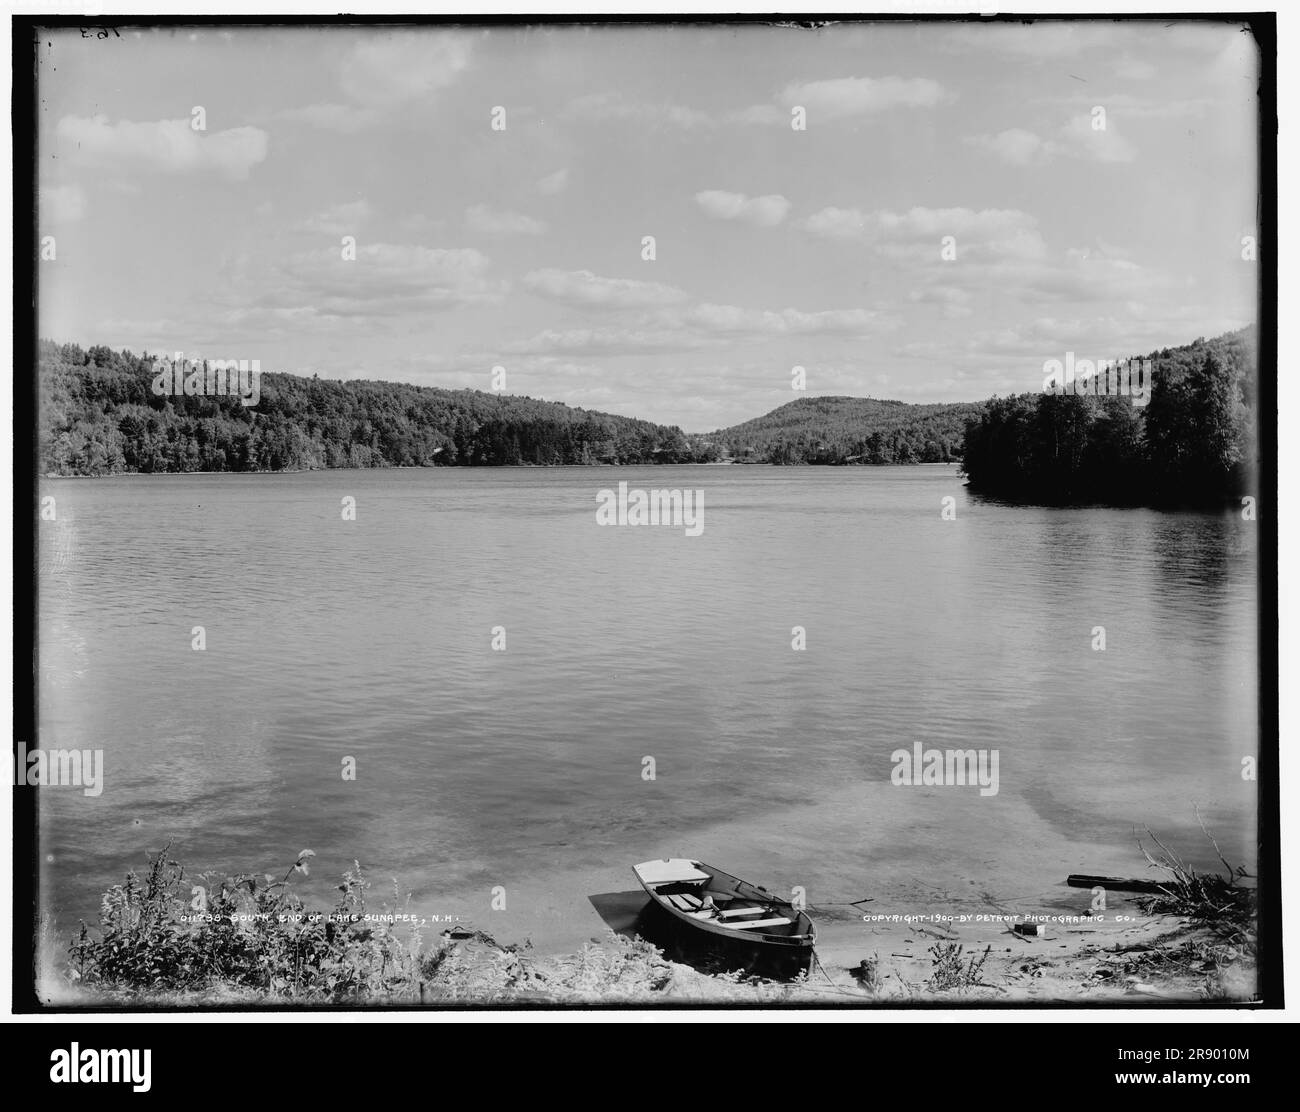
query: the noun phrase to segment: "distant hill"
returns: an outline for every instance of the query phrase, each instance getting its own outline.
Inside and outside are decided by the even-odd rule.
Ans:
[[[379,381],[336,381],[274,373],[262,373],[257,407],[246,407],[235,397],[161,396],[153,394],[153,356],[41,341],[39,352],[41,471],[52,475],[102,475],[128,472],[263,471],[400,466],[697,462],[705,458],[678,428],[528,398]]]
[[[1131,398],[1037,393],[976,403],[910,404],[898,401],[836,396],[800,398],[755,419],[708,434],[687,436],[679,428],[527,398],[380,381],[337,381],[265,372],[257,406],[243,406],[237,398],[153,394],[153,356],[42,341],[39,350],[39,440],[42,472],[61,475],[100,475],[133,472],[262,471],[410,466],[697,463],[722,459],[779,464],[895,464],[960,461],[973,489],[1008,498],[1042,501],[1205,502],[1248,489],[1256,469],[1257,335],[1252,328],[1152,353],[1152,388],[1148,405],[1136,406]]]
[[[899,401],[841,396],[823,396],[794,400],[760,417],[698,438],[718,448],[722,455],[743,462],[764,462],[780,464],[876,464],[944,462],[960,459],[966,421],[983,413],[983,403],[910,404]]]
[[[990,400],[983,414],[970,422],[965,437],[963,467],[973,490],[1009,499],[1059,503],[1077,502],[1214,504],[1252,491],[1258,465],[1257,432],[1258,332],[1253,326],[1211,339],[1149,353],[1152,376],[1148,404],[1134,405],[1132,397],[1037,393]]]

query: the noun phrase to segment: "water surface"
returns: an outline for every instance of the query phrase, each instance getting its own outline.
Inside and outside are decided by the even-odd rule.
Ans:
[[[1253,865],[1254,785],[1240,779],[1241,758],[1257,753],[1256,533],[1235,514],[1013,507],[971,498],[952,466],[885,468],[670,467],[357,471],[275,475],[143,476],[43,483],[59,517],[41,527],[40,742],[46,748],[103,748],[107,785],[98,799],[62,787],[40,793],[44,905],[63,927],[95,914],[101,891],[170,837],[190,870],[282,872],[302,847],[317,852],[302,892],[324,902],[355,857],[386,886],[393,875],[424,912],[490,916],[491,889],[504,886],[514,927],[561,940],[593,934],[590,895],[631,887],[631,863],[668,854],[696,855],[765,884],[805,883],[812,901],[873,891],[904,901],[974,899],[963,886],[1037,898],[1071,871],[1142,870],[1133,831],[1148,824],[1195,861],[1214,863],[1193,811],[1197,806],[1229,855]],[[891,786],[891,753],[919,741],[928,747],[999,750],[1000,791]],[[618,484],[703,490],[705,530],[597,526],[597,491]],[[341,519],[343,497],[356,498],[356,521]],[[505,628],[506,652],[492,651],[493,627]],[[206,650],[191,649],[193,627],[205,627]],[[806,630],[806,651],[791,649],[794,626]],[[944,496],[955,498],[956,520],[940,516]],[[356,758],[356,781],[340,776],[347,757]]]

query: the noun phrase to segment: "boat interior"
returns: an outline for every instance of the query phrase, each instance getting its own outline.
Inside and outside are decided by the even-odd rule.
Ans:
[[[790,935],[798,932],[798,915],[787,905],[783,905],[774,900],[746,896],[736,891],[712,885],[709,880],[697,881],[677,881],[653,885],[655,895],[682,913],[701,920],[710,920],[717,926],[742,931],[755,931],[763,934]]]

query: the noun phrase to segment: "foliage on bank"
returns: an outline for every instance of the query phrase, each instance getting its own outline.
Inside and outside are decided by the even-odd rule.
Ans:
[[[1137,405],[1132,397],[1044,393],[991,399],[982,414],[967,423],[962,464],[972,490],[997,497],[1048,503],[1088,502],[1143,504],[1213,504],[1253,492],[1257,466],[1257,342],[1254,328],[1150,354],[1152,384],[1147,405]]]

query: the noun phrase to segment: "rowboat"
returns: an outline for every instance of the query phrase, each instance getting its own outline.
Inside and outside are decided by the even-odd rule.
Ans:
[[[706,934],[737,944],[792,951],[809,951],[815,944],[815,927],[808,915],[788,901],[714,867],[693,859],[665,859],[633,865],[633,872],[653,902],[678,921]]]

